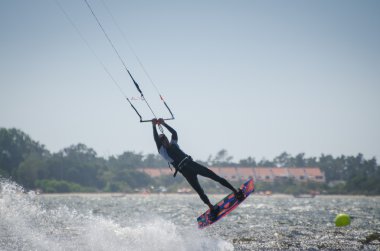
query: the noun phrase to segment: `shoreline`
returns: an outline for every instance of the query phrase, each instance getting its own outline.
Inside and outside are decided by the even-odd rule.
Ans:
[[[76,196],[83,197],[88,197],[92,196],[101,197],[112,197],[116,198],[121,197],[119,198],[130,196],[179,196],[177,195],[184,196],[191,196],[198,195],[195,193],[43,193],[39,194],[35,194],[38,196],[55,197],[53,196],[60,197]],[[296,198],[290,194],[280,194],[264,195],[260,195],[253,193],[252,195],[256,197],[281,198],[309,199],[320,198],[344,198],[348,197],[367,198],[379,198],[380,200],[380,195],[366,196],[368,195],[341,195],[337,194],[331,195],[317,195],[313,198]],[[224,196],[228,194],[221,194],[223,193],[213,194],[211,193],[207,196]]]

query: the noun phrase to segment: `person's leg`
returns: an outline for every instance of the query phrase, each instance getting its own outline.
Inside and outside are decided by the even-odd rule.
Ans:
[[[200,185],[197,177],[195,173],[191,174],[185,173],[183,173],[183,175],[188,182],[192,187],[198,194],[203,202],[209,206],[210,210],[213,210],[213,206],[210,202],[207,196],[204,192],[204,191]]]
[[[221,177],[216,174],[211,170],[203,166],[196,162],[191,163],[193,164],[194,168],[198,174],[211,179],[218,182],[222,185],[228,188],[234,192],[236,194],[238,191],[225,179]]]

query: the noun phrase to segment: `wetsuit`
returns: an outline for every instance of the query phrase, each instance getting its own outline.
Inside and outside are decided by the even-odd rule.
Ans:
[[[155,124],[153,128],[154,137],[158,150],[161,156],[166,159],[169,163],[173,165],[176,170],[175,174],[179,171],[198,194],[202,200],[205,204],[210,205],[210,202],[199,183],[197,175],[200,175],[211,179],[218,182],[224,186],[230,189],[234,192],[237,192],[232,185],[228,181],[223,178],[219,176],[209,169],[192,160],[191,156],[188,155],[182,151],[177,143],[178,139],[177,132],[167,124],[163,124],[169,131],[172,135],[169,147],[164,147],[158,135]]]

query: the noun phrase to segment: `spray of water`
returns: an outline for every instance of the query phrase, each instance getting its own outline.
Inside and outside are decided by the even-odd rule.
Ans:
[[[123,250],[206,250],[233,250],[233,246],[229,243],[213,237],[207,236],[201,231],[194,229],[186,229],[185,231],[174,223],[156,216],[152,219],[141,220],[140,223],[129,226],[122,226],[113,220],[104,216],[94,215],[89,209],[87,213],[79,212],[63,204],[54,207],[44,204],[34,192],[26,192],[21,186],[7,180],[0,180],[0,250],[7,250]]]

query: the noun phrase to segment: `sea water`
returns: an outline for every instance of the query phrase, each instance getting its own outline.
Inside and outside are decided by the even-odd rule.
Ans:
[[[313,250],[317,249],[334,250],[350,250],[355,249],[380,250],[380,197],[348,196],[318,196],[314,198],[295,198],[283,195],[264,196],[252,195],[232,213],[215,224],[202,230],[197,229],[196,217],[207,209],[196,194],[133,194],[129,195],[117,194],[76,194],[54,195],[37,195],[33,192],[27,192],[15,183],[3,180],[0,184],[0,250],[166,250],[285,250]],[[334,219],[337,213],[347,213],[353,217],[350,226],[337,228],[334,224]],[[222,198],[222,195],[209,195],[210,199],[215,202]]]

